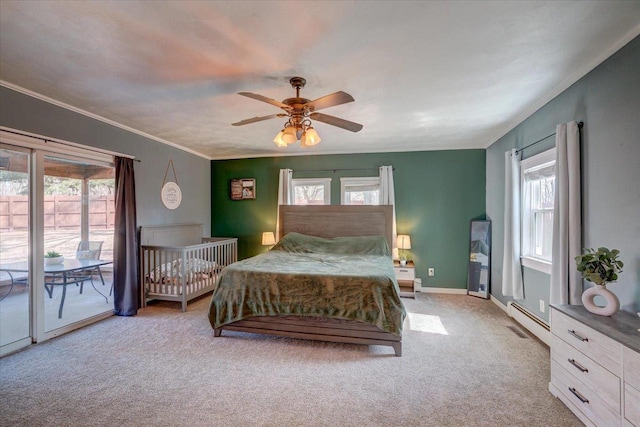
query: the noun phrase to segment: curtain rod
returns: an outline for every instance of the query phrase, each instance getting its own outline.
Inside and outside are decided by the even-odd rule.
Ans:
[[[516,154],[517,154],[526,149],[532,146],[549,138],[556,135],[555,131],[554,133],[551,134],[538,140],[527,145],[526,146],[516,150]],[[584,125],[584,121],[583,123],[582,121],[578,123],[578,129],[582,129]]]
[[[48,142],[52,142],[58,144],[64,145],[75,148],[80,148],[85,150],[102,154],[114,155],[115,156],[130,158],[136,162],[141,162],[141,160],[136,159],[135,156],[127,155],[120,153],[108,150],[97,149],[97,148],[81,144],[73,143],[52,138],[49,138],[35,134],[20,132],[5,128],[0,129],[5,132],[13,134],[41,140],[46,144]]]
[[[334,172],[334,173],[338,171],[369,171],[373,169],[376,169],[376,167],[372,167],[370,168],[346,168],[324,169],[295,169],[292,171],[297,172]],[[391,169],[395,172],[395,167]]]

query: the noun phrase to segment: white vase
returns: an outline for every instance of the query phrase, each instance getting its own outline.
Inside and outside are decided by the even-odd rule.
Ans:
[[[620,306],[619,300],[615,294],[606,288],[606,285],[595,285],[585,291],[582,295],[582,302],[585,308],[592,313],[604,316],[610,316],[614,314],[619,310]],[[594,303],[594,299],[596,296],[600,296],[606,300],[606,305],[602,307],[598,306]]]

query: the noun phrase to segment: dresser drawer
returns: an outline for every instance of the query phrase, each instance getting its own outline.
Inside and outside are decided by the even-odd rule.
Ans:
[[[638,427],[640,427],[640,391],[636,389],[627,383],[625,383],[625,391],[624,416],[627,421]]]
[[[605,367],[614,374],[620,377],[622,376],[622,350],[623,346],[619,343],[587,326],[562,313],[557,310],[552,310],[551,325],[551,329],[552,333],[584,354],[593,360],[599,361],[600,365]]]
[[[394,268],[397,280],[401,281],[399,280],[413,281],[415,277],[415,268],[396,267]]]
[[[626,347],[625,347],[623,351],[624,367],[624,381],[640,391],[640,354]]]
[[[592,390],[581,381],[574,377],[554,360],[551,360],[551,382],[559,391],[570,402],[598,426],[619,426],[621,421],[620,412],[613,409],[598,396],[598,393]]]
[[[552,359],[561,366],[572,376],[580,380],[586,386],[597,393],[599,397],[616,410],[620,412],[620,379],[600,365],[560,339],[560,338],[552,334],[551,341],[551,355]]]

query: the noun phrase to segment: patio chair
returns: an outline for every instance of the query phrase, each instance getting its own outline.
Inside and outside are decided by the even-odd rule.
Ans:
[[[100,258],[103,241],[80,241],[76,251],[76,259],[79,260],[88,259],[95,260],[99,260]],[[98,267],[81,270],[73,274],[73,276],[80,279],[85,278],[93,283],[93,275],[99,273],[99,267]],[[80,289],[80,293],[82,293],[84,280],[80,280],[79,283]]]

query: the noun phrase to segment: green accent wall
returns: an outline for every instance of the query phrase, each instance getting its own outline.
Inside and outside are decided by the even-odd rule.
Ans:
[[[212,236],[230,236],[239,238],[238,254],[240,259],[256,255],[267,250],[261,244],[262,231],[275,231],[277,204],[277,193],[279,169],[289,168],[293,170],[293,178],[331,178],[331,204],[340,204],[340,177],[378,176],[378,166],[391,165],[395,168],[394,175],[396,202],[397,229],[399,234],[410,234],[412,242],[410,257],[416,262],[416,277],[422,278],[422,286],[466,289],[468,256],[469,220],[485,218],[485,149],[471,150],[429,151],[416,152],[297,156],[211,161]],[[256,200],[231,201],[229,191],[230,180],[236,178],[256,178]],[[427,277],[428,267],[435,268],[435,277]]]

